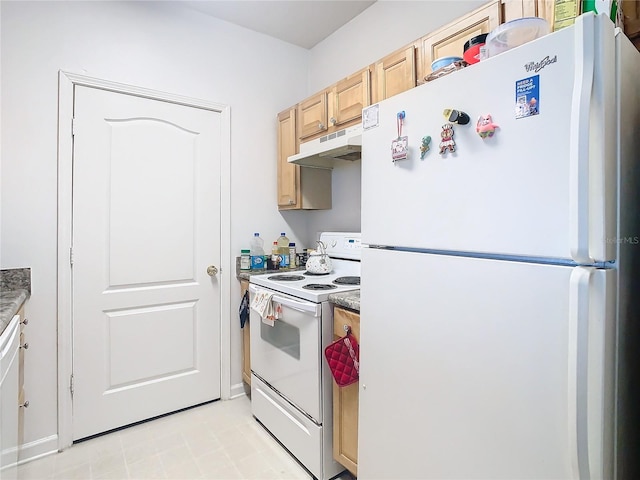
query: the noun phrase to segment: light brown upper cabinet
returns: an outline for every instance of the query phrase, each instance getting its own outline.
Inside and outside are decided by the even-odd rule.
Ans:
[[[502,21],[503,23],[520,18],[527,17],[537,17],[544,18],[548,23],[550,27],[550,31],[553,24],[553,20],[554,4],[553,0],[501,0],[502,4]]]
[[[299,174],[297,165],[291,164],[287,161],[288,157],[297,153],[298,147],[296,132],[296,107],[278,113],[278,162],[277,166],[278,196],[278,205],[280,209],[287,208],[296,208],[298,201],[298,178]]]
[[[360,122],[363,108],[370,105],[371,101],[370,74],[368,67],[338,82],[331,88],[330,103],[329,107],[331,127],[335,127],[335,129],[341,129]]]
[[[288,157],[298,152],[298,142],[296,117],[298,111],[296,107],[292,107],[278,114],[277,188],[278,206],[280,210],[307,209],[330,209],[332,200],[331,179],[331,170],[301,167],[288,162]]]
[[[501,23],[501,0],[497,0],[483,6],[431,33],[423,37],[419,41],[418,84],[424,83],[424,77],[431,72],[431,64],[434,59],[451,56],[463,57],[464,43],[471,38],[484,33],[488,33]]]
[[[299,103],[297,107],[298,133],[298,138],[303,142],[326,133],[328,129],[327,91],[325,90],[316,94]]]
[[[374,64],[374,80],[373,103],[375,103],[415,87],[416,85],[416,62],[415,45],[412,44],[397,51],[387,56]]]

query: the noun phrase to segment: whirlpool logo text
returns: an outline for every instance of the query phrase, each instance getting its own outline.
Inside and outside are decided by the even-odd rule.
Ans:
[[[530,62],[524,65],[527,72],[538,72],[550,64],[557,62],[557,55],[553,56],[554,57],[547,56],[543,59],[538,62]]]

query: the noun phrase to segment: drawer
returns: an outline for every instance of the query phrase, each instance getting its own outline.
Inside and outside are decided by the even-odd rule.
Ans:
[[[322,478],[322,465],[321,461],[323,445],[322,438],[322,427],[316,424],[272,390],[256,376],[252,374],[251,383],[251,402],[252,414],[317,478]]]

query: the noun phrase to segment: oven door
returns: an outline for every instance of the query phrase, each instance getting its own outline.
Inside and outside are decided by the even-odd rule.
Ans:
[[[314,419],[318,424],[322,424],[321,401],[321,304],[306,301],[270,290],[274,295],[271,300],[282,307],[280,317],[273,326],[263,323],[261,317],[255,310],[251,308],[250,319],[251,324],[250,337],[251,371],[287,400]],[[254,285],[250,285],[250,296],[252,300],[257,290]]]

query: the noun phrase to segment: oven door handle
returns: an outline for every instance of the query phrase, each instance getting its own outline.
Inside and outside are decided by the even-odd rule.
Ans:
[[[279,295],[273,294],[272,301],[280,304],[289,308],[305,313],[312,313],[316,317],[321,317],[321,305],[315,303],[302,301],[297,300],[291,297],[284,297]],[[258,289],[252,285],[250,285],[250,293],[256,293]]]

